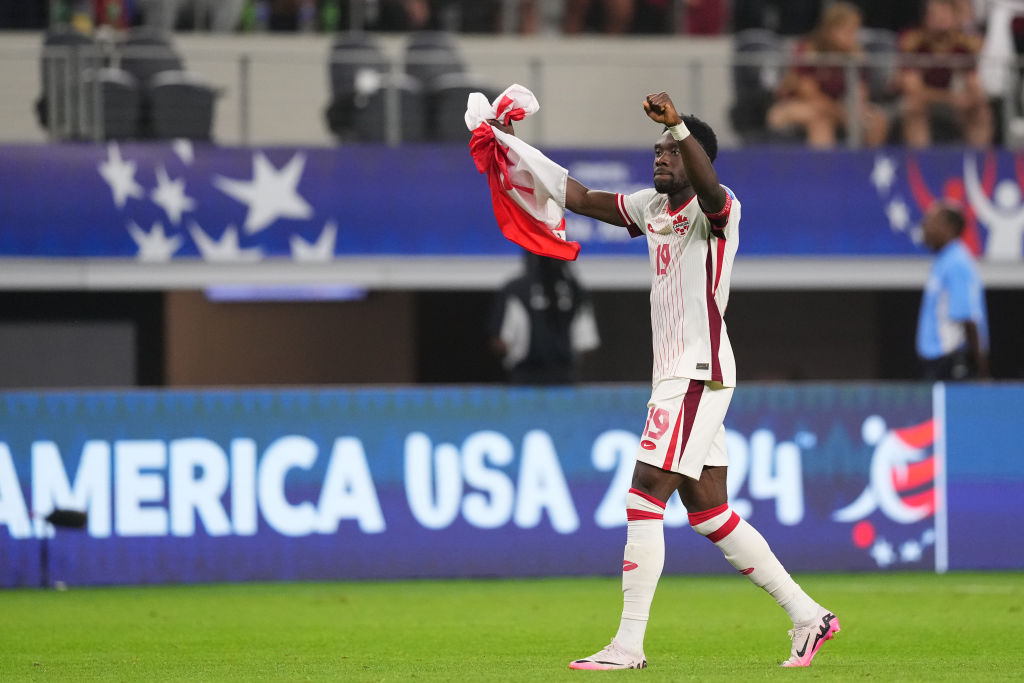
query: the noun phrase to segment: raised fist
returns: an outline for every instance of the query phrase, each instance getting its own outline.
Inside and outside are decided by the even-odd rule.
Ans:
[[[656,94],[649,94],[643,102],[644,110],[651,119],[656,122],[670,127],[679,124],[682,120],[669,96],[666,92],[661,92]]]

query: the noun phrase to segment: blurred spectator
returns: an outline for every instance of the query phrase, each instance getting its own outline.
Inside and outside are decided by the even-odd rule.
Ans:
[[[823,0],[735,0],[733,8],[733,30],[739,31],[751,28],[765,28],[783,35],[802,35],[811,32],[818,23],[822,13]]]
[[[96,27],[95,16],[95,9],[89,0],[74,0],[68,3],[68,7],[69,23],[76,31],[84,35],[91,35]]]
[[[884,0],[857,0],[857,4],[861,9],[864,26],[872,28],[880,28],[899,33],[915,26],[920,22],[921,12],[921,6],[919,2]]]
[[[532,0],[516,0],[509,8],[512,12],[506,17],[506,6],[503,0],[435,0],[432,9],[437,27],[446,30],[457,29],[464,32],[477,33],[486,33],[506,31],[528,33],[534,33],[538,31],[539,13],[538,1]],[[542,5],[547,0],[539,0]],[[505,21],[511,22],[506,26]]]
[[[926,147],[932,143],[932,117],[950,112],[967,143],[978,146],[988,145],[992,142],[993,125],[991,108],[978,75],[975,58],[981,47],[981,38],[963,31],[958,23],[964,19],[958,13],[957,0],[928,0],[923,27],[906,32],[900,39],[900,50],[904,55],[960,60],[960,65],[941,65],[923,64],[915,67],[912,62],[900,72],[901,107],[904,142],[912,147]]]
[[[270,0],[266,28],[272,31],[288,32],[301,30],[305,31],[312,30],[315,21],[316,11],[315,5],[307,0]]]
[[[726,0],[598,0],[566,0],[564,30],[570,35],[592,30],[602,31],[609,34],[640,33],[674,33],[680,30],[693,34],[721,34],[726,24]],[[525,0],[524,5],[533,6],[544,0]]]
[[[796,65],[786,74],[780,87],[777,101],[767,112],[768,127],[781,134],[796,127],[805,132],[808,145],[819,148],[835,147],[838,132],[849,125],[846,104],[847,74],[844,66],[836,63],[815,63],[815,58],[858,57],[861,53],[858,36],[861,25],[860,13],[857,7],[849,3],[841,2],[828,6],[819,25],[811,35],[796,46]],[[883,112],[868,100],[868,91],[862,74],[855,85],[860,106],[861,120],[856,124],[862,127],[864,144],[876,147],[885,141],[888,130],[888,122]]]
[[[953,0],[956,25],[964,32],[970,34],[976,34],[980,32],[980,23],[977,17],[981,15],[976,14],[973,0]],[[986,0],[982,0],[982,4],[988,4]]]
[[[984,288],[970,252],[960,239],[965,225],[965,215],[957,205],[940,200],[929,208],[922,225],[924,242],[936,255],[922,298],[917,332],[916,347],[922,366],[924,378],[932,381],[957,380],[989,376],[988,347],[988,330]]]
[[[525,273],[506,284],[496,297],[490,328],[491,349],[501,358],[510,382],[517,384],[562,384],[576,381],[580,354],[596,349],[600,343],[591,304],[585,291],[575,278],[566,262],[524,252]]]
[[[143,24],[154,29],[167,32],[173,31],[181,21],[187,21],[197,28],[206,27],[215,32],[231,32],[237,29],[246,0],[137,0],[137,4],[143,15]]]
[[[675,33],[679,27],[674,25],[674,19],[673,7],[679,0],[638,0],[635,5],[632,31],[637,33],[654,34]],[[704,0],[695,0],[699,3]],[[685,0],[689,3],[692,0]]]
[[[378,0],[373,3],[368,3],[370,11],[367,16],[367,29],[383,31],[412,31],[432,28],[434,19],[430,0]]]
[[[23,29],[42,29],[48,25],[48,13],[50,3],[37,0],[0,0],[0,30]]]
[[[128,0],[93,0],[93,15],[97,26],[104,25],[119,29],[127,28],[130,24],[130,15],[133,9],[129,4]]]
[[[686,33],[693,35],[715,35],[723,33],[726,20],[726,9],[724,0],[685,0],[686,9],[685,18]]]
[[[987,94],[993,98],[1005,96],[1008,91],[1020,90],[1019,84],[1022,74],[1019,67],[1012,67],[1013,62],[1024,53],[1024,0],[989,0],[977,18],[983,18],[985,33],[980,54],[979,77]],[[1014,110],[1019,112],[1021,103],[1019,96],[1013,100]],[[1012,68],[1012,83],[1008,84],[1008,66]]]
[[[600,0],[600,6],[603,11],[603,32],[610,34],[624,34],[630,31],[635,11],[635,0]],[[567,0],[565,19],[565,32],[570,35],[584,32],[588,22],[588,15],[594,5],[593,0]]]
[[[53,2],[37,2],[33,0],[0,0],[0,29],[11,28],[46,28],[53,25],[70,25],[76,32],[90,36],[95,28],[95,17],[98,9],[94,4],[94,0],[57,0]]]

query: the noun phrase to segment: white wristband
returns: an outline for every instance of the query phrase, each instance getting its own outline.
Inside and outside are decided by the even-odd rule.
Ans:
[[[681,141],[690,136],[690,132],[684,122],[680,121],[680,123],[674,126],[669,127],[668,130],[671,134],[674,140]]]

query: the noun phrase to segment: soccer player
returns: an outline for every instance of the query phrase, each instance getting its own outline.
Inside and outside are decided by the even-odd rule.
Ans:
[[[975,65],[965,66],[962,61],[977,57],[981,48],[981,38],[964,32],[957,20],[958,4],[957,0],[927,0],[923,27],[905,33],[900,40],[900,51],[907,56],[944,57],[958,59],[962,62],[952,66],[911,63],[898,77],[902,95],[901,108],[904,139],[908,146],[923,148],[931,145],[932,137],[930,112],[937,105],[951,108],[955,114],[967,143],[976,146],[986,146],[991,144],[993,133],[992,111]]]
[[[653,391],[626,505],[627,535],[623,564],[624,605],[618,632],[605,649],[570,664],[573,669],[633,669],[646,667],[643,643],[650,607],[664,564],[663,516],[667,500],[677,491],[689,514],[690,526],[720,548],[729,562],[743,575],[770,594],[793,621],[791,654],[782,666],[806,666],[839,629],[839,619],[808,596],[788,574],[761,535],[728,507],[726,482],[727,460],[723,422],[736,382],[734,357],[722,317],[728,300],[732,266],[737,249],[740,203],[731,190],[720,184],[712,162],[717,154],[717,139],[709,125],[692,116],[680,117],[668,94],[649,94],[642,104],[649,118],[667,128],[654,145],[653,188],[626,195],[590,190],[571,177],[567,181],[566,209],[627,229],[635,236],[646,235],[652,272],[651,315],[653,334]]]

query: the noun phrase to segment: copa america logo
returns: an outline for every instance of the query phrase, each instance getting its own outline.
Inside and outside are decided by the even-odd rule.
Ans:
[[[915,564],[923,558],[925,549],[935,544],[935,532],[933,523],[921,532],[894,542],[879,531],[879,517],[899,525],[914,525],[934,518],[936,509],[936,490],[935,486],[936,456],[932,451],[935,438],[935,422],[933,418],[919,424],[890,430],[881,416],[873,415],[864,420],[861,431],[865,443],[874,447],[869,470],[869,481],[862,493],[850,504],[832,513],[832,520],[842,523],[852,523],[851,540],[855,546],[866,550],[879,567],[887,567],[898,563]]]
[[[973,254],[988,260],[1018,261],[1024,258],[1024,155],[1013,154],[1014,178],[1000,178],[997,152],[985,151],[982,167],[978,164],[977,152],[970,150],[964,153],[961,173],[942,177],[922,165],[919,155],[909,151],[901,161],[886,153],[877,154],[869,178],[884,206],[884,212],[892,231],[907,235],[916,245],[922,241],[920,219],[931,204],[940,198],[963,205],[966,223],[962,239]]]

